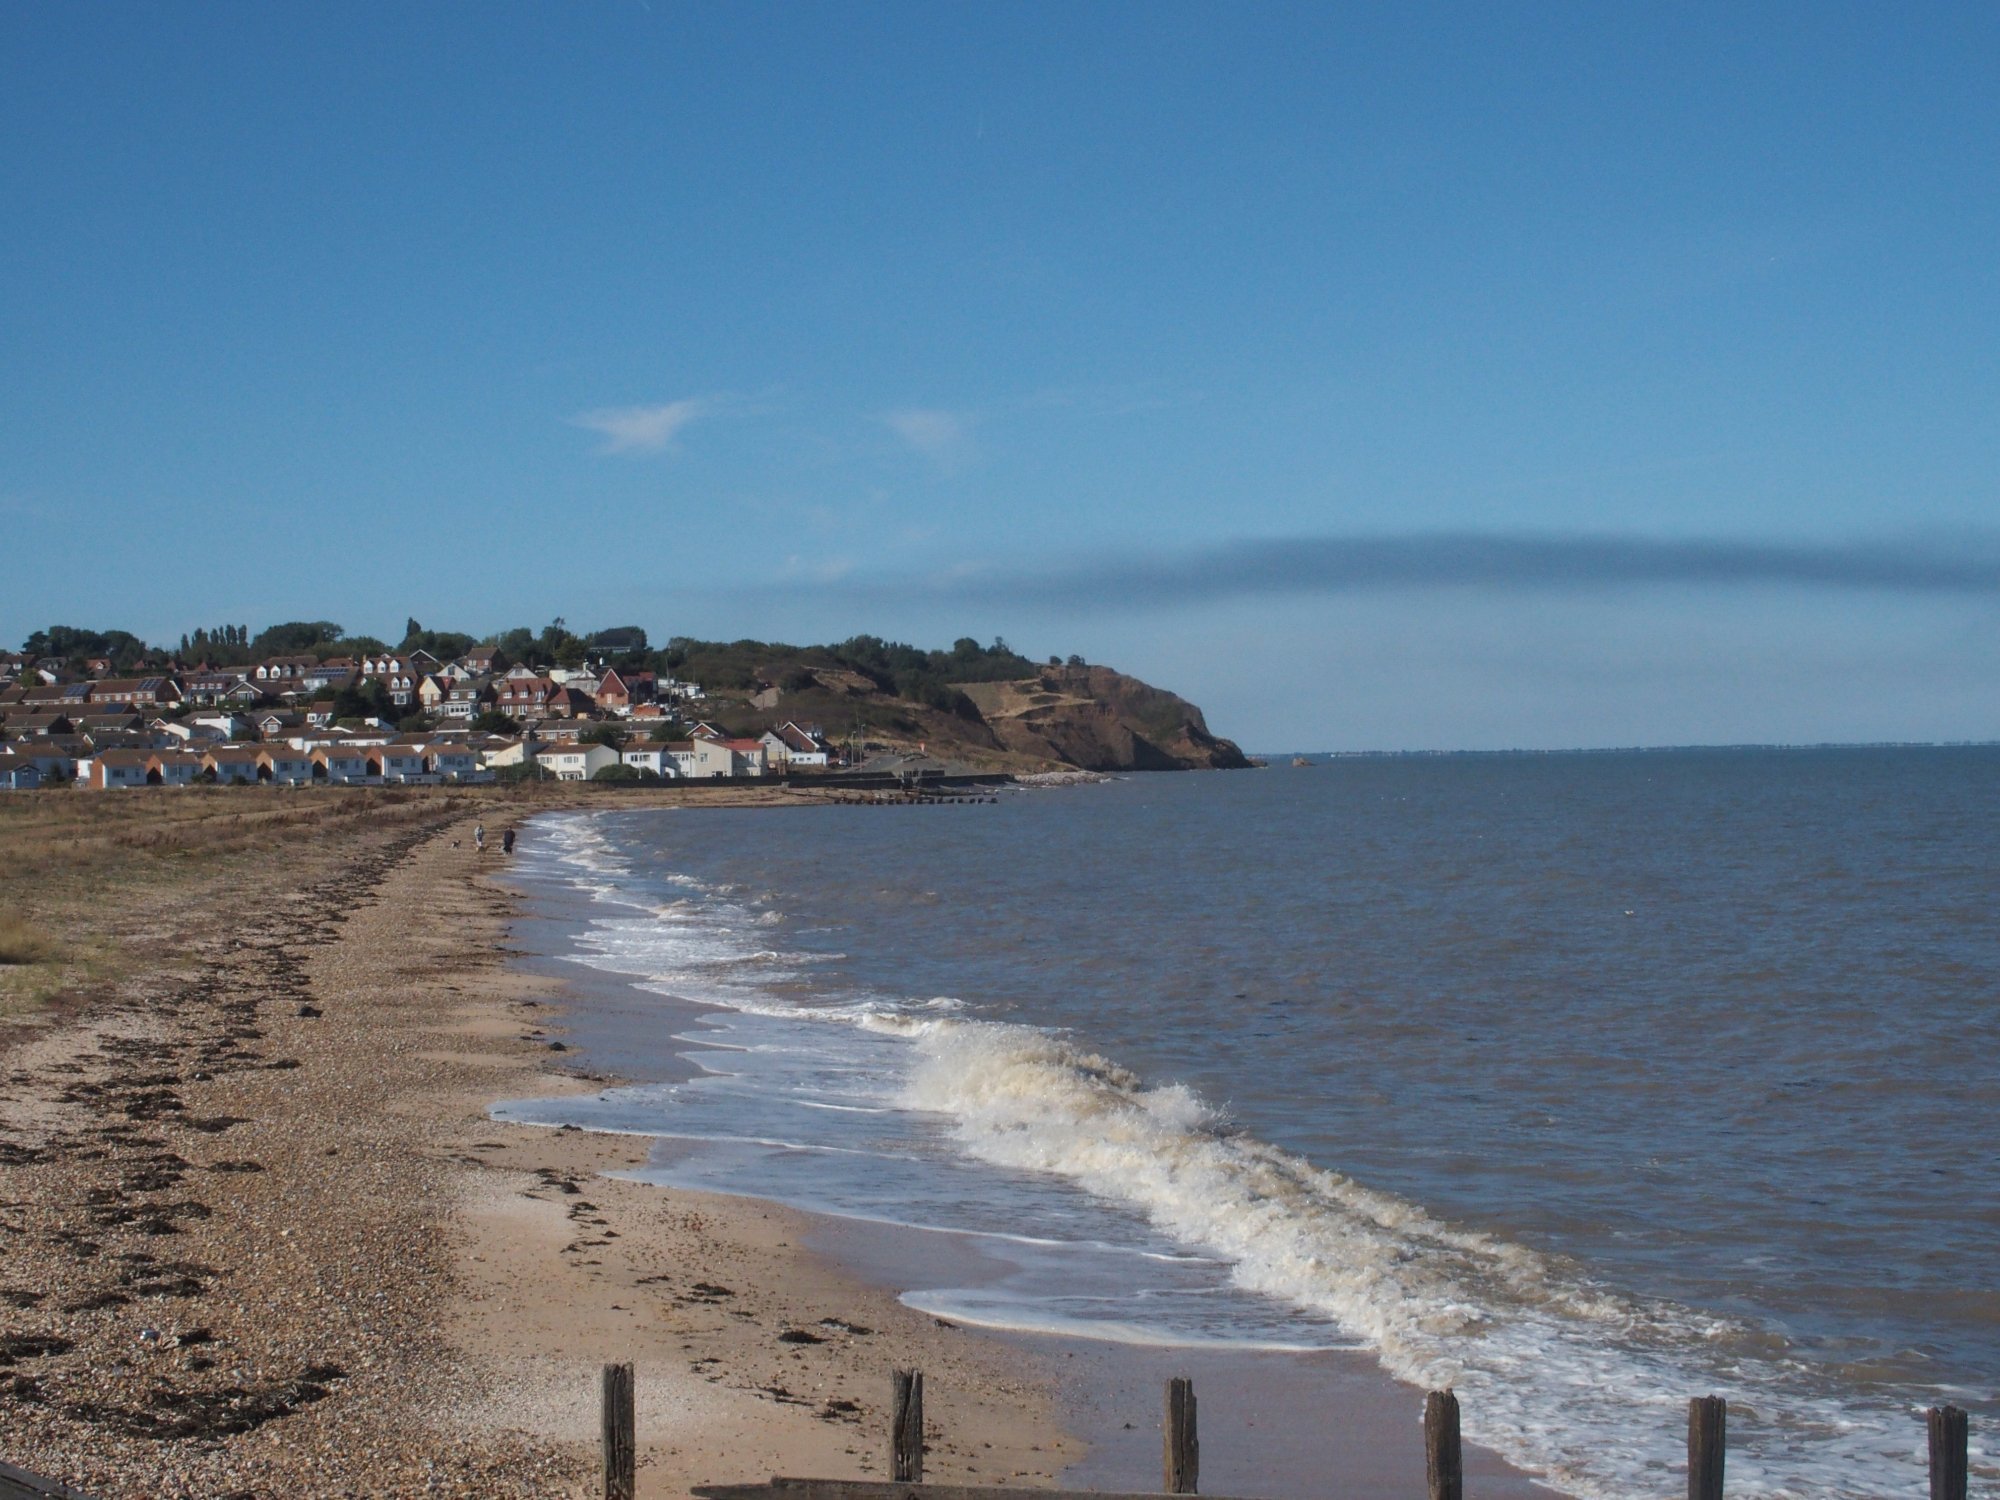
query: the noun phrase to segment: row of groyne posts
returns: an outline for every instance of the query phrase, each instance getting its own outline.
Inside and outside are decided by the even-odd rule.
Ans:
[[[696,1485],[691,1492],[707,1500],[908,1500],[910,1487],[923,1485],[925,1500],[1048,1500],[1049,1490],[924,1483],[924,1385],[920,1371],[893,1371],[889,1434],[889,1481],[775,1477],[763,1483]],[[603,1500],[635,1500],[637,1455],[636,1394],[633,1365],[622,1363],[603,1366],[601,1435]],[[1097,1492],[1101,1500],[1139,1500],[1145,1495],[1198,1493],[1199,1455],[1196,1400],[1191,1380],[1175,1377],[1165,1387],[1162,1490],[1155,1492]],[[1455,1394],[1448,1389],[1427,1393],[1424,1416],[1428,1500],[1464,1500],[1459,1405]],[[1695,1397],[1689,1404],[1687,1490],[1689,1500],[1722,1500],[1727,1410],[1723,1397]],[[1968,1418],[1961,1408],[1946,1406],[1928,1409],[1930,1500],[1968,1500]],[[93,1500],[85,1492],[0,1462],[0,1500]]]
[[[760,1484],[696,1485],[691,1493],[713,1500],[903,1500],[909,1486],[923,1485],[926,1500],[1047,1500],[1048,1491],[990,1486],[924,1484],[924,1375],[911,1369],[893,1371],[888,1441],[890,1474],[888,1481],[775,1478]],[[634,1500],[636,1442],[632,1365],[605,1365],[603,1373],[604,1500]],[[1162,1488],[1153,1494],[1198,1494],[1199,1456],[1196,1398],[1191,1380],[1177,1377],[1166,1383],[1162,1431]],[[1423,1420],[1428,1500],[1465,1500],[1459,1402],[1451,1389],[1426,1394]],[[1724,1397],[1706,1396],[1689,1402],[1687,1490],[1689,1500],[1723,1500],[1727,1405]],[[1928,1409],[1930,1500],[1968,1500],[1968,1420],[1966,1411],[1950,1405]],[[1099,1493],[1103,1500],[1135,1500],[1147,1492]]]

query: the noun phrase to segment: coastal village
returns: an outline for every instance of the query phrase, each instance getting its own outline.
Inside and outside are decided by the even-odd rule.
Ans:
[[[285,785],[473,784],[518,779],[637,781],[739,779],[831,770],[844,761],[818,725],[783,721],[753,737],[734,736],[704,718],[703,685],[619,661],[635,649],[612,632],[601,633],[573,667],[512,661],[499,647],[476,644],[446,658],[422,648],[370,650],[358,655],[277,654],[230,667],[169,657],[120,664],[106,654],[83,660],[0,652],[0,791],[66,785],[92,790],[254,783]]]

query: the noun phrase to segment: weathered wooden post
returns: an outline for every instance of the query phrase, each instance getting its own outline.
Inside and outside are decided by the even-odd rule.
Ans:
[[[1964,1410],[1948,1405],[1928,1409],[1929,1463],[1931,1500],[1967,1500],[1968,1484],[1968,1416]]]
[[[1191,1381],[1184,1377],[1174,1377],[1167,1382],[1163,1434],[1164,1491],[1173,1494],[1193,1494],[1198,1492],[1199,1464],[1199,1448],[1197,1428],[1197,1404]]]
[[[1688,1500],[1722,1500],[1726,1441],[1726,1401],[1718,1395],[1691,1399],[1689,1407],[1688,1432]]]
[[[923,1479],[924,1442],[923,1377],[921,1371],[897,1369],[893,1372],[892,1394],[890,1476],[893,1482],[918,1483]]]
[[[601,1422],[604,1500],[632,1500],[635,1494],[636,1440],[634,1368],[630,1363],[604,1364],[602,1371],[602,1407]]]
[[[1427,1392],[1424,1414],[1427,1479],[1429,1500],[1463,1500],[1463,1477],[1459,1405],[1453,1389]]]

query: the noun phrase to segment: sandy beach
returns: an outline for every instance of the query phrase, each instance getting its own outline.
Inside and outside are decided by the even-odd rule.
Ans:
[[[1360,1493],[1399,1493],[1422,1483],[1415,1399],[1354,1354],[1307,1361],[1130,1349],[974,1332],[913,1311],[895,1299],[898,1254],[866,1230],[750,1199],[663,1189],[606,1176],[645,1161],[646,1140],[495,1123],[487,1112],[498,1099],[601,1088],[565,1044],[561,990],[509,945],[521,900],[471,840],[580,797],[551,790],[527,800],[468,794],[391,801],[339,816],[339,796],[213,803],[232,836],[201,874],[116,886],[115,921],[77,892],[48,911],[139,957],[91,991],[70,990],[0,1034],[0,1245],[0,1458],[105,1496],[589,1495],[597,1479],[597,1373],[606,1360],[636,1364],[642,1495],[782,1473],[886,1478],[887,1397],[893,1367],[926,1372],[930,1479],[1127,1489],[1154,1484],[1160,1378],[1188,1372],[1213,1393],[1202,1433],[1214,1472],[1309,1473],[1337,1455]],[[1482,1494],[1526,1494],[1531,1486],[1484,1455],[1467,1455]],[[271,838],[244,835],[235,807],[287,820]],[[153,798],[116,813],[125,838],[166,805]]]
[[[499,801],[435,798],[315,826],[283,850],[248,851],[193,887],[132,894],[119,940],[159,951],[108,992],[69,999],[51,1020],[12,1026],[0,1065],[3,1269],[0,1273],[0,1458],[104,1495],[585,1494],[594,1475],[597,1368],[613,1358],[638,1364],[642,1494],[680,1494],[690,1482],[802,1473],[880,1474],[890,1368],[910,1364],[930,1372],[934,1475],[1047,1481],[1067,1446],[1031,1359],[916,1314],[803,1250],[795,1216],[743,1200],[662,1193],[598,1175],[640,1159],[639,1142],[496,1125],[484,1113],[497,1097],[593,1085],[564,1075],[544,1028],[549,990],[506,968],[510,895],[485,878],[499,858],[472,852],[473,823],[498,831],[514,814]]]

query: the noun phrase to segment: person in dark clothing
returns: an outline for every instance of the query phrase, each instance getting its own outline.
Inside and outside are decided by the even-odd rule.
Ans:
[[[502,840],[503,853],[511,855],[514,848],[516,835],[514,829],[510,827],[503,831]]]

